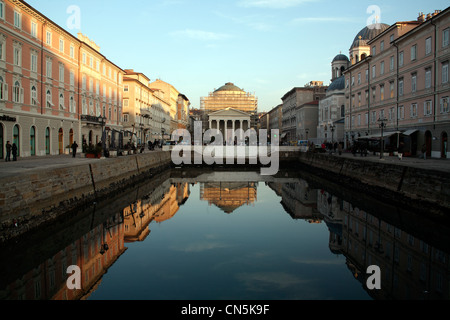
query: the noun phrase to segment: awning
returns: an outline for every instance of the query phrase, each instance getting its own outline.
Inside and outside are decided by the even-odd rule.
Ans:
[[[408,130],[402,133],[403,135],[408,136],[409,136],[418,131],[417,129],[411,129],[413,130]]]
[[[381,137],[381,132],[379,133],[366,136],[358,137],[359,141],[360,140],[380,139]],[[395,134],[399,134],[402,132],[398,131],[393,131],[395,132],[383,132],[383,138],[387,138]]]

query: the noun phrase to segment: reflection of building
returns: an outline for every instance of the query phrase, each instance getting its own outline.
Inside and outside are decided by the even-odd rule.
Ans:
[[[282,204],[287,213],[294,219],[302,219],[307,220],[310,222],[321,222],[321,217],[317,209],[317,191],[310,188],[306,181],[302,180],[295,183],[284,183],[281,188]]]
[[[171,218],[177,213],[179,206],[183,205],[189,196],[189,183],[180,183],[176,185],[170,185],[167,179],[158,189],[147,197],[139,200],[125,208],[123,212],[125,219],[124,218],[125,242],[143,241],[149,235],[150,231],[149,226],[152,221],[158,222],[162,222]]]
[[[33,265],[32,269],[0,291],[0,299],[19,300],[68,300],[85,299],[109,268],[125,250],[123,238],[124,237],[123,220],[119,213],[110,217],[104,222],[58,251],[52,256],[45,259],[38,265]],[[81,290],[69,290],[66,282],[68,278],[67,268],[72,265],[79,266],[81,273]],[[43,258],[38,256],[39,261]]]
[[[226,213],[231,213],[240,207],[246,205],[253,205],[257,198],[257,183],[253,182],[219,182],[215,183],[209,183],[201,184],[200,189],[200,200],[208,201],[209,205],[213,204],[222,210]]]
[[[357,279],[363,282],[365,288],[366,271],[368,266],[373,265],[379,266],[381,271],[381,290],[368,290],[372,296],[378,299],[449,299],[450,295],[449,281],[450,277],[449,266],[450,255],[432,246],[411,234],[372,215],[356,207],[345,201],[340,201],[339,208],[343,214],[342,233],[342,244],[339,251],[347,257],[347,265]],[[339,243],[332,243],[329,247],[336,249]],[[333,207],[337,204],[333,201]],[[333,208],[332,212],[337,213]]]
[[[255,95],[248,93],[234,85],[233,83],[226,83],[225,85],[216,90],[207,97],[201,97],[201,109],[208,118],[209,126],[202,129],[213,128],[218,128],[224,136],[224,129],[242,129],[245,131],[250,128],[257,129],[258,117],[257,113],[258,101]],[[225,109],[228,110],[225,115],[220,113]],[[211,114],[213,114],[214,118],[211,118]]]

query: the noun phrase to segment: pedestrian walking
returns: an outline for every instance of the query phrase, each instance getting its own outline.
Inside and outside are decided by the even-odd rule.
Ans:
[[[13,161],[17,161],[17,157],[18,149],[16,144],[14,143],[13,142],[12,149]]]
[[[7,141],[6,148],[6,156],[5,161],[8,162],[12,160],[10,159],[11,155],[12,146],[10,142],[11,141]]]
[[[72,145],[72,154],[74,159],[76,156],[77,151],[78,147],[78,144],[76,142],[75,140]]]
[[[398,152],[398,156],[399,160],[402,160],[403,156],[404,148],[404,144],[402,141],[399,145]]]

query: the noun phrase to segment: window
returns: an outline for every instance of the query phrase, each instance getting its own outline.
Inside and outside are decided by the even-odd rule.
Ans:
[[[394,121],[395,119],[395,108],[393,107],[392,106],[389,110],[389,119],[390,121]]]
[[[450,28],[445,28],[447,29],[443,30],[442,39],[442,46],[445,47],[449,45],[449,38]]]
[[[376,66],[374,66],[376,65],[372,66],[372,78],[375,78],[376,76]]]
[[[361,126],[361,114],[359,114],[358,117],[358,126]]]
[[[376,54],[376,46],[373,46],[372,49],[372,56],[375,56]]]
[[[37,72],[38,61],[38,57],[36,53],[34,52],[32,52],[31,55],[31,71],[33,72]]]
[[[60,93],[59,100],[59,106],[60,110],[64,110],[65,109],[64,104],[64,97],[63,93]]]
[[[361,84],[361,73],[358,73],[358,84]]]
[[[52,78],[52,61],[49,59],[47,59],[46,64],[46,75],[48,78]]]
[[[431,68],[427,68],[425,71],[425,88],[429,89],[430,87],[431,89]]]
[[[74,72],[72,69],[70,72],[70,86],[74,86],[75,83]]]
[[[352,80],[351,83],[353,87],[355,83],[355,81],[354,76],[352,76]]]
[[[424,102],[424,115],[428,116],[432,114],[432,101],[430,100],[428,100]]]
[[[384,85],[380,85],[380,98],[382,102],[384,99]]]
[[[37,90],[35,86],[32,86],[31,91],[31,105],[37,106],[35,105],[37,105]]]
[[[431,54],[432,49],[431,46],[432,45],[431,41],[431,37],[427,37],[429,38],[426,38],[425,43],[425,54],[427,55]]]
[[[86,64],[86,53],[82,53],[82,63],[85,64]]]
[[[376,123],[377,119],[376,115],[376,111],[372,111],[371,116],[371,121],[372,123]]]
[[[59,41],[59,50],[60,52],[64,52],[64,41],[65,40],[61,39]]]
[[[124,92],[128,92],[129,90],[129,86],[128,85],[124,85]]]
[[[413,93],[416,92],[417,88],[417,75],[415,72],[413,75],[412,73],[411,84],[411,90]]]
[[[4,19],[4,14],[5,6],[3,2],[4,1],[0,1],[0,19]]]
[[[375,102],[376,100],[376,87],[373,87],[372,90],[372,101]]]
[[[416,103],[413,103],[411,106],[410,113],[410,117],[413,118],[417,117],[418,113],[418,108]]]
[[[17,28],[21,29],[21,13],[17,11],[14,11],[14,26]]]
[[[64,64],[60,63],[59,66],[59,80],[60,82],[64,82]]]
[[[365,74],[366,82],[368,82],[369,78],[369,71],[370,70],[366,69]]]
[[[443,113],[449,113],[449,98],[448,96],[440,99],[440,112]]]
[[[399,106],[398,113],[398,119],[402,120],[403,118],[404,120],[404,106]]]
[[[14,47],[14,65],[19,66],[21,66],[21,48],[17,47]]]
[[[52,35],[50,31],[47,31],[46,34],[46,44],[50,46],[51,46],[52,42]]]
[[[72,45],[70,45],[70,57],[73,58],[74,58],[74,46]]]
[[[390,42],[391,44],[394,40],[394,35],[392,35],[394,34],[390,35]]]
[[[442,64],[442,84],[448,83],[448,82],[449,76],[448,78],[449,72],[449,62],[447,61],[443,63]]]
[[[404,53],[403,51],[399,53],[399,66],[402,67],[404,63]]]
[[[384,73],[385,65],[383,60],[380,65],[380,75],[383,75]]]
[[[392,82],[394,81],[390,82],[390,98],[394,98],[394,94],[395,90],[394,82]]]
[[[46,95],[46,104],[47,108],[52,108],[53,105],[52,100],[52,95],[50,90],[47,90]]]
[[[37,23],[33,21],[31,23],[31,36],[35,38],[37,38]]]
[[[87,85],[86,81],[86,77],[84,74],[82,77],[82,90],[86,90],[86,85]]]
[[[16,81],[13,88],[13,102],[18,103],[23,103],[23,89],[20,84],[19,81]]]
[[[129,121],[128,118],[128,114],[124,114],[123,116],[123,120],[124,122],[128,122]]]
[[[411,61],[416,60],[417,56],[417,45],[413,45],[411,48]]]
[[[380,52],[384,51],[384,41],[385,40],[381,41],[380,46]]]
[[[398,94],[399,96],[403,96],[403,89],[404,81],[402,77],[400,80],[399,78],[398,89]]]
[[[69,105],[70,111],[71,113],[75,113],[75,103],[73,95],[72,97],[71,95]]]
[[[394,69],[394,56],[391,56],[390,59],[390,71],[393,71]]]
[[[8,84],[4,82],[3,78],[0,75],[0,100],[3,101],[8,100]]]

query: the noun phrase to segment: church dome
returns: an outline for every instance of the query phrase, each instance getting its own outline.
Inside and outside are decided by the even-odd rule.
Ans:
[[[356,47],[363,46],[367,46],[367,42],[386,30],[391,26],[381,23],[379,24],[373,24],[362,29],[356,36],[352,44],[351,49]]]
[[[244,92],[243,90],[233,84],[234,83],[228,82],[230,83],[227,83],[223,86],[213,92],[222,92],[226,91],[233,92]]]
[[[345,87],[345,78],[346,77],[342,76],[338,78],[337,78],[331,83],[327,89],[327,93],[332,91],[339,90],[343,90]]]
[[[339,54],[331,61],[333,62],[342,61],[349,62],[349,58],[345,55],[343,54]]]

